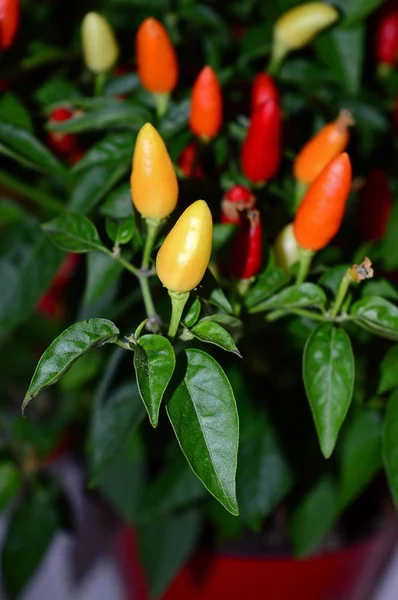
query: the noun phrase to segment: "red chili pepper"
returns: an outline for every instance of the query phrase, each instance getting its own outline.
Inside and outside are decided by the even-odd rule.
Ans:
[[[246,209],[252,209],[255,204],[255,197],[252,193],[249,188],[239,184],[235,184],[223,197],[221,207],[221,215],[220,222],[223,224],[230,224],[241,225],[241,213]]]
[[[52,131],[49,132],[47,137],[49,145],[58,153],[64,155],[70,154],[75,148],[78,142],[78,137],[74,134],[68,134]],[[59,107],[52,112],[49,117],[49,123],[55,122],[59,123],[68,120],[74,116],[74,112],[68,108],[64,107]]]
[[[279,104],[280,100],[279,93],[273,78],[264,72],[260,72],[262,73],[257,74],[253,82],[251,94],[251,109],[253,113],[260,105],[269,100],[272,100]]]
[[[386,231],[392,207],[393,199],[388,179],[384,171],[380,169],[375,169],[370,172],[367,180],[364,186],[359,190],[359,198],[357,218],[357,223],[359,232],[364,240],[378,240],[382,238]]]
[[[242,147],[241,157],[243,174],[253,183],[262,183],[272,178],[278,170],[281,158],[281,111],[278,103],[273,100],[269,100],[258,107],[251,118],[247,135]]]
[[[253,209],[246,212],[246,216],[234,239],[231,251],[230,274],[237,279],[249,279],[257,274],[261,268],[262,264],[262,229],[260,215],[258,210]]]
[[[294,222],[294,234],[300,246],[305,249],[315,251],[322,249],[329,243],[339,230],[344,214],[347,200],[351,189],[352,175],[350,159],[347,153],[342,153],[329,162],[309,187],[297,211]]]
[[[19,0],[0,0],[0,50],[5,50],[10,47],[15,37],[18,28],[20,15],[20,5]]]
[[[391,0],[383,5],[379,13],[379,17],[377,23],[374,48],[376,61],[383,64],[393,66],[397,63],[398,57],[398,4],[397,0]]]
[[[178,164],[185,177],[189,178],[194,177],[198,179],[203,178],[204,175],[202,167],[199,163],[197,163],[194,170],[195,161],[197,153],[197,144],[194,142],[192,142],[183,150],[180,156]]]
[[[190,110],[189,123],[190,127],[194,134],[206,141],[216,136],[222,124],[222,97],[221,90],[218,78],[215,72],[210,66],[206,66],[201,71],[195,81],[192,91],[191,106]]]

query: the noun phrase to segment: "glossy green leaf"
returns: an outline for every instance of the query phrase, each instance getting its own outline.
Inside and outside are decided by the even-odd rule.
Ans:
[[[329,269],[321,276],[318,283],[327,288],[335,295],[338,290],[342,280],[347,271],[350,265],[340,265],[333,267]]]
[[[22,486],[22,474],[20,469],[13,463],[9,461],[2,461],[0,464],[0,513],[2,513],[8,506],[12,500],[13,501],[20,491]]]
[[[232,337],[225,328],[215,321],[211,320],[201,320],[190,329],[191,333],[198,339],[204,342],[213,344],[225,350],[233,353],[240,357],[241,355]]]
[[[160,335],[154,334],[148,334],[139,338],[134,348],[134,365],[139,391],[143,402],[147,411],[151,423],[153,427],[157,427],[160,407],[163,397],[174,371],[176,362],[174,350],[168,339]]]
[[[11,517],[2,551],[1,562],[4,587],[9,600],[18,600],[22,591],[33,576],[42,561],[55,533],[60,525],[56,509],[49,495],[43,490],[38,490],[34,496],[28,496]]]
[[[304,497],[301,502],[295,509],[290,518],[289,529],[295,552],[298,557],[304,557],[317,548],[333,525],[337,514],[337,488],[335,483],[329,476],[323,476],[315,485]]]
[[[148,112],[136,104],[132,104],[116,100],[108,99],[107,106],[98,108],[98,110],[89,111],[63,122],[50,123],[48,129],[65,133],[80,133],[99,130],[102,131],[117,126],[121,126],[124,130],[137,131],[149,120],[149,116]]]
[[[159,128],[159,132],[162,137],[166,139],[172,138],[186,127],[188,122],[190,107],[190,98],[182,100],[180,103],[171,104],[167,114],[162,120]]]
[[[191,23],[196,23],[199,27],[202,26],[212,28],[222,28],[224,24],[222,17],[213,9],[205,4],[193,3],[182,7],[179,12],[180,18],[187,19]]]
[[[7,92],[2,95],[0,99],[0,122],[3,121],[9,124],[26,130],[32,133],[33,131],[33,126],[30,114],[15,94],[10,92]]]
[[[114,167],[123,164],[130,166],[135,142],[136,135],[131,132],[115,132],[107,135],[91,147],[84,156],[74,167],[74,172],[80,172],[93,167],[97,167],[103,164],[110,164]]]
[[[219,364],[209,355],[199,349],[189,349],[178,354],[176,372],[171,383],[171,393],[166,409],[178,441],[192,469],[210,492],[233,514],[238,514],[235,486],[239,433],[238,416],[234,395],[228,379]]]
[[[355,370],[354,359],[350,339],[344,329],[335,327],[330,323],[323,323],[314,330],[308,339],[303,356],[303,376],[307,397],[309,402],[323,455],[328,459],[332,454],[340,428],[346,416],[352,398],[355,376]]]
[[[128,182],[119,186],[109,194],[108,198],[105,201],[100,208],[100,213],[105,216],[115,219],[123,219],[133,215],[133,208],[131,196],[130,185]]]
[[[69,392],[80,392],[83,387],[94,380],[97,380],[101,372],[104,362],[102,353],[89,353],[84,355],[77,361],[76,361],[59,382],[60,388],[61,390]]]
[[[58,75],[56,75],[45,81],[45,83],[35,90],[33,95],[35,100],[47,110],[51,108],[56,104],[67,104],[77,98],[81,98],[81,93],[76,85]]]
[[[398,390],[396,390],[391,394],[384,417],[382,438],[383,448],[383,456],[385,468],[387,473],[387,477],[390,489],[395,505],[398,506],[398,425]]]
[[[123,75],[117,75],[109,79],[106,84],[105,89],[105,93],[109,96],[127,95],[137,90],[141,85],[139,78],[137,73],[127,73]]]
[[[339,493],[339,510],[344,509],[355,499],[372,480],[382,465],[382,425],[380,416],[376,411],[369,410],[357,414],[345,430],[341,446],[340,459],[341,471]]]
[[[99,166],[94,166],[79,174],[77,182],[72,194],[68,207],[71,210],[77,211],[84,214],[90,212],[107,194],[113,187],[128,171],[129,167],[126,163],[116,166],[112,164],[103,164]]]
[[[224,292],[219,285],[218,281],[208,268],[202,280],[197,289],[197,295],[204,300],[216,306],[227,313],[232,313],[233,311],[232,307]]]
[[[362,299],[355,303],[351,308],[351,313],[355,318],[355,322],[362,327],[379,336],[396,341],[398,340],[398,307],[381,297],[375,296],[370,296]]]
[[[106,222],[106,227],[107,233],[109,237],[115,244],[120,245],[125,245],[131,241],[136,231],[136,225],[134,217],[132,213],[128,218],[122,220],[116,221],[107,217]]]
[[[76,253],[82,253],[95,250],[99,250],[103,247],[97,231],[92,222],[86,217],[76,212],[65,212],[49,222],[42,225],[42,229],[48,234],[52,242],[58,247],[66,251]]]
[[[64,167],[54,156],[35,136],[25,129],[6,123],[0,121],[0,140],[13,151],[19,153],[25,158],[31,161],[44,173],[52,176],[56,175],[63,176],[67,173]]]
[[[358,23],[379,7],[383,2],[383,0],[335,0],[333,4],[342,11],[342,19],[340,23],[340,26],[349,28]]]
[[[239,340],[242,335],[243,331],[243,324],[241,320],[234,316],[223,313],[215,313],[205,317],[200,320],[205,322],[210,321],[217,323],[223,327],[232,337],[235,342]]]
[[[235,225],[227,224],[213,224],[213,234],[212,251],[214,255],[229,242],[232,238],[236,230],[237,229]]]
[[[119,263],[109,256],[101,252],[90,252],[87,256],[87,275],[83,303],[88,304],[95,302],[100,299],[103,294],[117,281],[123,269]]]
[[[382,394],[393,389],[393,388],[398,387],[398,345],[393,345],[387,352],[383,358],[380,364],[380,378],[377,393]]]
[[[0,197],[0,225],[7,225],[19,221],[25,218],[26,214],[25,210],[20,206],[20,204],[8,198]]]
[[[1,283],[0,304],[0,338],[10,333],[32,313],[40,298],[47,290],[61,262],[64,255],[60,250],[54,247],[41,230],[39,224],[35,221],[27,218],[23,221],[15,224],[2,234],[0,241],[0,279]]]
[[[367,281],[361,286],[362,290],[362,297],[371,296],[381,296],[388,299],[393,300],[398,300],[398,293],[395,287],[387,280],[382,278],[380,279]]]
[[[138,545],[142,564],[149,586],[151,597],[159,597],[163,593],[182,567],[188,560],[195,549],[200,531],[200,513],[198,509],[192,508],[187,510],[165,514],[138,527]]]
[[[286,273],[284,269],[277,267],[271,267],[259,276],[254,286],[249,291],[245,297],[245,305],[249,308],[253,307],[268,298],[289,281],[290,275]]]
[[[98,482],[103,470],[111,463],[118,451],[127,439],[127,437],[135,432],[144,417],[144,411],[136,382],[130,382],[121,385],[104,398],[100,397],[96,398],[94,405],[88,442],[88,449],[90,456],[91,471],[94,482]]]
[[[199,318],[201,311],[201,304],[199,299],[195,298],[183,319],[183,321],[186,326],[187,327],[191,327],[196,323]]]
[[[83,355],[90,350],[115,341],[120,333],[118,329],[110,320],[94,318],[89,320],[76,323],[65,330],[53,341],[41,357],[36,368],[23,402],[22,409],[23,411],[29,402],[39,394],[45,388],[56,383],[72,365],[76,361]]]
[[[326,303],[326,296],[324,291],[317,285],[310,283],[303,283],[290,286],[286,288],[262,302],[258,304],[256,304],[252,312],[257,312],[265,310],[283,309],[309,307],[322,308]]]

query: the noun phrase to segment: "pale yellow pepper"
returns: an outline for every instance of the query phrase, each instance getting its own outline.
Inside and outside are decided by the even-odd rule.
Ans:
[[[90,12],[85,15],[82,23],[81,32],[84,60],[88,69],[94,73],[98,74],[105,73],[112,69],[119,57],[120,50],[114,32],[104,17],[96,12]]]

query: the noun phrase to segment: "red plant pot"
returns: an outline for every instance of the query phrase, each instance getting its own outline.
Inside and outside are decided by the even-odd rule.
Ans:
[[[397,522],[395,518],[361,542],[338,551],[298,561],[292,558],[242,557],[224,554],[212,554],[198,553],[181,571],[164,595],[162,600],[219,600],[223,598],[230,600],[241,600],[245,598],[252,600],[331,600],[363,600],[368,599],[381,574],[397,541]],[[123,528],[120,539],[120,561],[126,584],[129,600],[148,600],[149,597],[142,572],[138,561],[134,534],[129,528]]]

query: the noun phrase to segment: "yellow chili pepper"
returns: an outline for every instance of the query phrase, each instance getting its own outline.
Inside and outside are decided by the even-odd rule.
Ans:
[[[171,292],[186,293],[195,288],[203,278],[210,259],[212,247],[212,216],[206,201],[198,200],[188,207],[178,220],[164,241],[157,255],[156,264],[156,270],[159,278],[165,287]]]
[[[292,266],[299,261],[300,255],[300,249],[294,234],[293,227],[292,222],[282,229],[275,240],[274,249],[276,265],[282,267],[285,271],[289,272]]]
[[[146,123],[140,130],[137,138],[133,156],[131,178],[131,189],[133,203],[137,210],[145,219],[163,219],[170,215],[176,207],[178,196],[178,184],[176,174],[165,144],[158,132],[150,123]]]
[[[85,15],[82,24],[81,31],[84,59],[88,69],[95,73],[105,73],[111,69],[117,61],[119,56],[119,47],[116,38],[112,29],[103,16],[95,12],[90,12]]]
[[[302,48],[311,42],[314,38],[318,34],[338,20],[339,14],[337,10],[332,6],[323,2],[309,2],[293,8],[282,15],[275,23],[273,33],[273,44],[269,71],[275,72],[284,58],[290,51]]]

